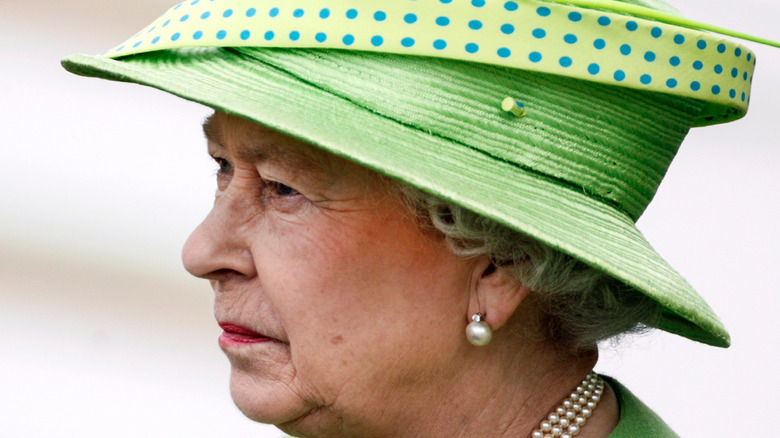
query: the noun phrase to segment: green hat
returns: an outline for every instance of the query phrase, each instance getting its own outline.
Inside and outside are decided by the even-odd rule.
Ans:
[[[715,314],[689,284],[658,255],[635,227],[690,127],[739,119],[748,109],[755,56],[748,48],[694,28],[706,26],[685,20],[661,0],[638,0],[633,4],[608,0],[558,2],[530,0],[308,0],[291,3],[274,0],[188,0],[170,9],[163,16],[124,43],[98,56],[73,55],[62,62],[73,73],[148,85],[270,127],[463,206],[542,241],[605,272],[656,300],[665,310],[657,327],[710,345],[729,346],[729,336]]]

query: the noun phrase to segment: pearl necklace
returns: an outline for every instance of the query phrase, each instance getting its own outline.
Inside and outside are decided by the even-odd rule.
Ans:
[[[538,428],[532,432],[531,438],[571,438],[579,434],[581,429],[592,415],[600,400],[604,389],[604,381],[596,373],[591,372],[564,401],[541,422]]]

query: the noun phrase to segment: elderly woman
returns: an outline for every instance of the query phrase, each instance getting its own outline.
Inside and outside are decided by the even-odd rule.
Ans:
[[[663,0],[546,2],[481,0],[307,0],[293,4],[263,0],[186,0],[123,44],[99,56],[72,55],[63,65],[75,73],[153,86],[216,109],[203,125],[210,153],[218,167],[214,209],[185,245],[183,262],[192,274],[209,280],[214,290],[216,319],[224,331],[218,341],[232,364],[231,391],[236,404],[249,417],[301,437],[661,437],[676,436],[655,414],[615,380],[592,373],[601,340],[654,326],[714,346],[728,347],[729,335],[701,297],[655,252],[633,225],[650,201],[681,141],[691,127],[736,120],[746,112],[755,57],[748,49],[715,35],[692,29]]]

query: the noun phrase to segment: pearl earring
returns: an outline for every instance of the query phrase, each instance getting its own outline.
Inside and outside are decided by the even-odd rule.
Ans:
[[[484,315],[480,313],[475,313],[472,317],[472,322],[468,324],[465,331],[467,340],[472,344],[476,346],[486,346],[492,339],[492,329],[483,319]]]

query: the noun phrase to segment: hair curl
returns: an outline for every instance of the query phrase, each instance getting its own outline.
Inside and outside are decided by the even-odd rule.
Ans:
[[[574,352],[595,349],[598,342],[630,333],[642,332],[660,319],[661,306],[642,293],[598,270],[539,241],[466,209],[402,183],[401,188],[402,197],[412,212],[426,226],[433,227],[444,235],[449,246],[455,254],[466,257],[487,255],[496,266],[510,269],[517,281],[529,288],[542,310],[541,335]]]

